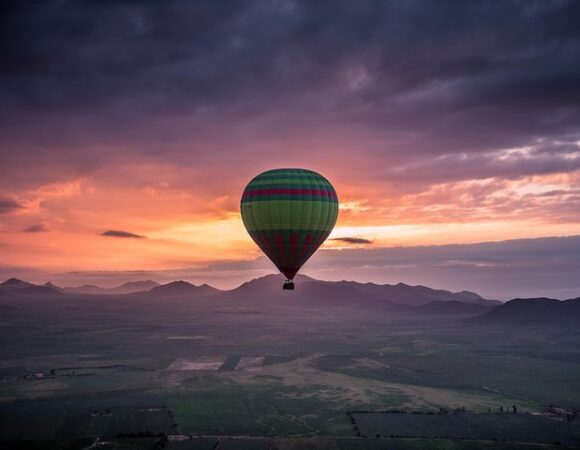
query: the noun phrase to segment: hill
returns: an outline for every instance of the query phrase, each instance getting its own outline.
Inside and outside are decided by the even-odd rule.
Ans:
[[[580,298],[572,299],[563,301],[547,298],[534,298],[522,299],[518,298],[510,301],[472,320],[481,323],[508,323],[516,325],[519,324],[538,324],[555,325],[575,323],[580,323]]]
[[[59,290],[49,286],[40,286],[20,280],[16,278],[11,278],[0,284],[0,296],[10,297],[13,296],[51,296],[60,295]]]
[[[192,299],[212,297],[212,302],[236,303],[238,305],[259,305],[263,308],[273,305],[290,305],[307,304],[312,306],[350,308],[370,310],[385,310],[392,314],[405,315],[479,315],[496,305],[496,302],[485,299],[476,294],[463,292],[455,293],[448,291],[431,289],[424,286],[411,286],[400,283],[396,285],[381,285],[348,281],[335,282],[318,280],[302,275],[295,278],[296,291],[285,291],[281,289],[284,280],[284,276],[272,274],[248,281],[234,289],[227,291],[222,291],[205,284],[197,285],[181,280],[161,285],[153,281],[129,282],[115,288],[102,288],[91,284],[74,288],[62,288],[50,283],[40,286],[14,279],[8,280],[1,285],[6,292],[10,291],[12,295],[21,294],[51,295],[60,294],[64,297],[78,295],[102,296],[127,295],[136,298],[150,298],[154,299],[175,298]]]
[[[284,302],[316,304],[330,306],[353,307],[371,309],[383,309],[402,314],[466,314],[479,315],[500,302],[485,299],[474,293],[454,293],[449,291],[437,290],[422,286],[396,285],[381,285],[348,281],[333,282],[317,280],[304,275],[298,275],[295,280],[296,291],[283,291],[281,287],[285,277],[280,275],[269,275],[246,282],[233,290],[222,293],[218,298],[229,301],[257,303],[268,302]]]
[[[86,285],[75,287],[58,288],[61,290],[68,293],[77,294],[106,295],[119,295],[148,291],[160,285],[159,283],[151,280],[143,280],[139,281],[127,282],[119,286],[111,288],[105,288],[94,285]],[[45,286],[51,285],[53,287],[57,288],[49,282]]]
[[[140,292],[150,290],[156,287],[160,286],[160,283],[152,280],[141,280],[137,281],[127,282],[115,288],[111,289],[111,291],[115,291],[115,293],[122,294],[136,292]]]
[[[223,293],[219,298],[228,301],[234,301],[240,303],[283,303],[288,302],[293,304],[302,303],[341,306],[349,306],[363,302],[368,302],[376,304],[379,299],[371,295],[361,292],[350,286],[341,286],[334,282],[316,280],[304,275],[298,275],[295,279],[296,291],[285,291],[281,289],[285,278],[281,275],[268,275],[244,283],[235,289]]]
[[[446,290],[439,290],[419,285],[413,286],[402,283],[391,285],[387,284],[381,285],[373,283],[362,283],[351,281],[341,281],[336,285],[347,287],[351,287],[357,290],[378,298],[386,299],[394,303],[417,306],[426,304],[437,301],[457,301],[463,303],[478,304],[488,306],[502,304],[498,301],[485,299],[477,294],[469,291],[453,292]]]
[[[204,284],[197,286],[185,281],[180,280],[157,286],[148,291],[147,295],[160,298],[167,297],[198,297],[214,295],[223,291],[221,291],[206,284]]]

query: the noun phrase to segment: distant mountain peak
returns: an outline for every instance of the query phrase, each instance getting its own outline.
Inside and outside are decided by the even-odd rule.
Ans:
[[[479,304],[485,306],[491,306],[501,304],[494,300],[488,300],[474,293],[468,291],[456,292],[452,292],[447,290],[435,289],[421,285],[412,286],[402,282],[395,284],[378,284],[370,282],[363,283],[355,281],[343,281],[337,282],[327,282],[344,288],[353,289],[358,292],[376,298],[396,304],[411,306],[415,306],[424,305],[431,302],[436,302],[458,301],[464,303],[470,303]],[[310,280],[322,283],[321,281],[310,279]]]
[[[404,283],[390,284],[362,283],[354,281],[328,281],[318,280],[305,275],[299,275],[295,278],[296,292],[282,292],[283,276],[279,274],[270,274],[248,281],[229,291],[219,290],[205,283],[196,285],[184,280],[177,280],[162,284],[149,280],[130,281],[116,287],[104,288],[88,284],[74,288],[61,288],[48,281],[44,286],[36,286],[13,277],[0,285],[4,293],[24,292],[29,288],[40,294],[44,288],[46,294],[61,293],[71,295],[77,294],[102,296],[107,295],[132,295],[133,297],[141,295],[162,299],[166,297],[190,299],[217,295],[217,299],[225,299],[243,302],[286,301],[302,301],[347,307],[355,305],[376,308],[391,308],[391,310],[420,312],[417,307],[425,306],[423,313],[435,313],[456,314],[478,312],[478,308],[467,308],[462,305],[479,305],[485,307],[491,307],[500,303],[485,299],[470,291],[453,292],[434,289],[424,286],[412,286]],[[479,312],[485,311],[480,308]]]
[[[0,286],[12,288],[25,288],[35,286],[35,285],[13,277],[7,280],[0,284]]]
[[[544,297],[539,298],[518,298],[511,300],[476,318],[475,320],[482,323],[507,323],[515,325],[529,324],[542,325],[580,324],[580,298],[565,300],[560,300]]]
[[[209,285],[205,284],[198,286],[183,280],[176,280],[178,281],[173,281],[166,284],[159,285],[149,290],[149,293],[154,295],[177,296],[190,296],[211,295],[220,292],[219,290]]]
[[[78,294],[105,295],[121,295],[148,291],[155,287],[159,286],[159,283],[152,280],[140,280],[136,281],[132,281],[126,282],[119,286],[108,288],[101,287],[91,284],[87,284],[76,287],[68,287],[63,289],[67,292]]]
[[[46,295],[50,296],[56,294],[60,294],[59,290],[50,286],[40,286],[15,278],[11,278],[0,284],[0,293],[7,293],[10,295],[22,295],[27,296],[31,295],[35,296]]]
[[[150,289],[159,285],[161,284],[157,282],[152,280],[140,280],[136,281],[132,281],[126,282],[119,286],[119,288],[129,288],[140,287],[138,288],[147,287]]]
[[[165,290],[170,289],[194,289],[198,287],[193,284],[183,280],[177,280],[175,281],[169,282],[165,284],[160,285],[153,288],[151,290],[161,289]]]

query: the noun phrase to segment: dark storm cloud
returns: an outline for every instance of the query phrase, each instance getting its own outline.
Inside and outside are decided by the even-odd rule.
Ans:
[[[550,142],[566,138],[574,143],[580,136],[580,3],[575,1],[484,2],[422,1],[275,1],[114,2],[80,1],[38,2],[24,1],[4,3],[2,14],[0,113],[3,133],[38,157],[62,159],[81,168],[92,167],[103,159],[139,154],[176,160],[222,158],[227,145],[211,153],[189,144],[193,138],[206,142],[253,131],[266,139],[300,135],[347,136],[368,157],[389,157],[392,167],[405,167],[419,158],[485,152],[500,148],[534,144],[538,138]],[[133,144],[130,150],[87,151],[86,141],[102,144]],[[375,165],[368,176],[381,179],[389,173]],[[17,166],[24,156],[2,154],[11,166]],[[523,171],[520,166],[504,169],[501,176],[516,176]],[[532,173],[547,171],[541,163],[527,166]],[[427,168],[427,179],[440,167],[436,161]],[[48,151],[46,143],[62,146],[58,152]],[[561,170],[576,170],[576,165],[563,162]],[[252,157],[263,157],[265,150],[252,149]]]
[[[141,239],[146,237],[144,236],[133,233],[125,231],[115,230],[109,230],[102,233],[100,234],[103,236],[109,237],[124,238],[136,238]]]
[[[0,198],[0,214],[6,214],[14,212],[23,209],[23,207],[21,204],[14,200],[9,198]]]
[[[28,233],[33,233],[44,232],[49,231],[48,227],[45,224],[41,223],[40,224],[36,224],[26,228],[21,231]]]
[[[370,244],[374,241],[368,239],[357,237],[342,237],[338,238],[335,238],[329,239],[333,241],[338,241],[346,243],[355,244]]]

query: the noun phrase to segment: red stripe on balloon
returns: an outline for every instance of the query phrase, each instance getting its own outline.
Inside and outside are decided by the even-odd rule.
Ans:
[[[312,235],[308,233],[305,237],[304,243],[303,243],[301,252],[300,253],[298,260],[298,264],[302,264],[304,256],[310,245],[312,241]]]
[[[261,232],[261,237],[264,244],[264,246],[259,246],[262,250],[271,260],[275,259],[275,253],[274,255],[275,248],[271,243],[267,232],[263,232],[262,234]]]
[[[305,189],[275,188],[271,189],[257,189],[245,191],[242,198],[243,201],[249,197],[259,196],[278,195],[307,195],[325,197],[337,199],[336,194],[332,191],[323,190],[317,189]]]
[[[299,237],[299,235],[295,233],[292,233],[290,237],[290,261],[291,263],[295,263],[295,257],[297,249],[297,245]]]
[[[275,236],[276,244],[277,244],[280,261],[280,265],[286,266],[287,265],[286,258],[284,250],[284,239],[282,234],[278,232]]]
[[[262,239],[267,246],[270,247],[271,245],[268,235],[266,232],[263,232],[262,235]]]

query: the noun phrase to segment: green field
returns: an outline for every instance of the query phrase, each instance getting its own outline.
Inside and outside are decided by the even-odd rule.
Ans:
[[[580,331],[573,329],[475,326],[461,318],[453,317],[424,320],[395,317],[370,311],[299,304],[249,304],[229,308],[202,301],[130,299],[80,297],[51,303],[22,299],[4,312],[0,329],[0,440],[6,443],[54,440],[74,446],[82,438],[125,439],[120,447],[159,445],[157,436],[190,435],[197,439],[161,443],[166,448],[205,448],[221,436],[220,448],[264,448],[269,442],[281,449],[299,445],[333,449],[392,448],[501,448],[498,439],[516,442],[572,443],[574,435],[564,422],[546,416],[530,418],[525,412],[543,413],[549,404],[566,409],[580,408]],[[472,414],[445,417],[459,420],[463,434],[455,434],[435,421],[441,418],[435,415],[401,414],[397,423],[356,418],[361,432],[369,438],[354,439],[355,432],[347,412],[396,410],[438,413],[441,408],[451,411],[461,408]],[[489,414],[516,405],[519,413],[513,416]],[[425,437],[421,439],[374,439],[377,432],[383,438],[391,435]],[[470,438],[478,442],[450,441],[433,437]],[[245,442],[224,440],[230,437],[256,437]],[[528,420],[543,420],[540,427]]]
[[[493,439],[499,441],[539,443],[573,445],[580,442],[580,421],[570,422],[560,421],[537,415],[504,413],[482,414],[457,413],[453,414],[412,414],[390,413],[352,413],[353,417],[359,430],[364,437],[423,438],[486,440]],[[557,440],[553,436],[560,436]]]

